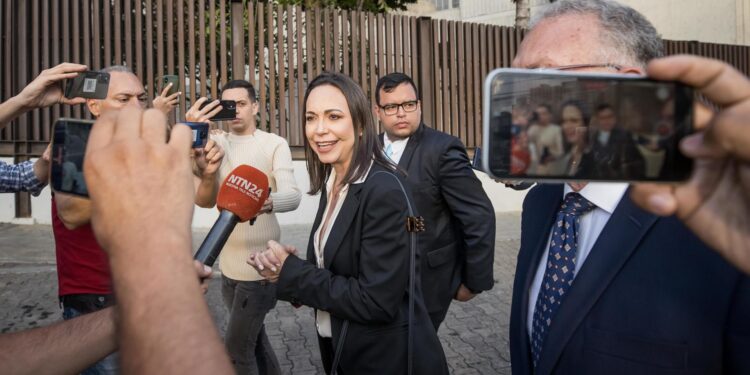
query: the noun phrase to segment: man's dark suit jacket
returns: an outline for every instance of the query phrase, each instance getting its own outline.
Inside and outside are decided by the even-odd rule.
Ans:
[[[554,318],[538,364],[537,371],[533,372],[527,325],[529,290],[546,245],[563,193],[563,185],[539,185],[528,193],[523,205],[521,248],[518,256],[511,313],[510,340],[513,374],[574,374],[578,375],[659,374],[750,374],[750,285],[747,278],[699,240],[676,217],[659,218],[636,207],[626,194],[610,218],[580,270]]]
[[[340,374],[405,374],[407,370],[408,297],[409,263],[409,235],[406,230],[407,204],[405,196],[392,172],[374,174],[385,169],[374,163],[365,182],[351,185],[332,227],[324,249],[324,269],[317,268],[313,242],[314,233],[321,224],[327,201],[327,193],[323,190],[307,251],[307,261],[291,256],[287,258],[282,268],[277,287],[278,299],[304,304],[331,313],[333,347],[337,347],[344,320],[350,321],[340,361]],[[414,345],[414,374],[447,374],[447,365],[441,345],[428,317],[417,281],[415,293]],[[419,272],[417,257],[417,280]]]
[[[441,324],[460,284],[464,284],[471,290],[477,292],[493,288],[493,266],[495,239],[495,214],[491,203],[473,171],[464,147],[459,139],[421,124],[416,132],[410,136],[398,166],[407,172],[407,180],[412,190],[419,213],[424,217],[426,229],[419,237],[420,247],[424,255],[422,262],[422,281],[425,303],[436,328]]]
[[[645,161],[642,155],[638,150],[631,133],[619,128],[615,128],[610,133],[607,143],[603,145],[598,142],[598,132],[593,132],[590,142],[590,149],[583,155],[578,173],[582,176],[586,176],[592,179],[637,179],[645,176]]]

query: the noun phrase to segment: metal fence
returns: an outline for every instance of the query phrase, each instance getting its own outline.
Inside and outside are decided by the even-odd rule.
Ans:
[[[424,121],[434,127],[457,136],[470,148],[481,143],[481,90],[483,79],[492,68],[509,66],[525,31],[513,28],[397,15],[326,9],[309,9],[243,0],[3,0],[0,9],[0,50],[3,66],[0,75],[0,100],[4,101],[17,93],[44,69],[63,61],[82,63],[94,70],[114,64],[126,64],[142,79],[150,98],[158,88],[158,77],[167,74],[179,74],[183,95],[176,113],[179,120],[193,100],[201,96],[217,97],[221,84],[233,78],[245,78],[257,86],[261,106],[259,127],[287,138],[295,156],[302,156],[303,134],[301,126],[300,102],[307,80],[324,70],[340,71],[351,76],[373,100],[377,77],[400,70],[413,77],[422,95]],[[52,123],[60,116],[90,117],[84,107],[54,106],[28,113],[0,131],[0,156],[13,156],[18,162],[40,154],[49,142]],[[731,63],[746,74],[750,72],[749,47],[692,42],[665,41],[668,53],[690,53],[718,58]],[[27,217],[29,210],[28,195],[18,195],[17,214]]]

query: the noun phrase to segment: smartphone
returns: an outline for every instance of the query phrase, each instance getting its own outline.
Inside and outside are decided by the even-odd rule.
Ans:
[[[64,96],[70,99],[74,98],[99,99],[105,99],[107,96],[110,77],[109,73],[92,71],[84,71],[76,76],[76,77],[67,81]]]
[[[483,150],[484,169],[492,177],[503,180],[552,181],[685,181],[692,173],[692,160],[680,152],[679,142],[693,131],[693,89],[678,82],[659,81],[633,76],[519,69],[496,69],[487,76],[484,87]]]
[[[196,149],[205,147],[208,141],[209,137],[209,124],[200,122],[183,122],[181,123],[191,128],[193,135],[193,139],[192,148]]]
[[[236,119],[236,101],[232,100],[220,100],[220,104],[222,108],[222,110],[209,119],[212,121],[220,121],[231,120]],[[205,102],[198,108],[202,109],[214,100],[209,99]]]
[[[170,82],[172,85],[168,91],[167,96],[173,95],[180,90],[179,81],[179,77],[176,75],[165,75],[160,78],[160,85],[161,83],[159,94]]]
[[[94,121],[65,118],[61,118],[56,121],[53,128],[51,155],[51,187],[54,191],[66,193],[84,197],[89,197],[83,173],[83,163],[87,142]]]

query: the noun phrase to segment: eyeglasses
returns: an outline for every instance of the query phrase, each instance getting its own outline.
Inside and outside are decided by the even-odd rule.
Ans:
[[[388,104],[384,106],[378,106],[383,110],[386,115],[393,115],[398,113],[399,107],[403,109],[404,111],[408,113],[416,111],[419,103],[417,99],[412,101],[409,101],[398,104]]]
[[[535,68],[538,69],[542,69],[563,71],[572,70],[584,69],[595,68],[608,68],[613,69],[619,71],[624,67],[621,65],[610,63],[600,63],[598,64],[579,64],[551,67]]]

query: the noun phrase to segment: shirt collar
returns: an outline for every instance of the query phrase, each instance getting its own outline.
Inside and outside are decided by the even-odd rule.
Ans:
[[[590,182],[581,190],[578,193],[592,203],[611,214],[612,214],[624,195],[629,185],[626,183]],[[567,183],[564,186],[563,198],[569,193],[574,191]]]
[[[371,161],[366,170],[364,174],[357,180],[352,183],[355,184],[359,184],[364,183],[367,178],[367,177],[369,174],[373,164],[373,161]]]
[[[335,169],[331,168],[331,172],[328,177],[326,184],[327,191],[330,192],[332,188],[333,183],[335,180],[336,174]],[[369,174],[373,164],[373,161],[371,161],[365,173],[357,180],[352,183],[355,184],[359,184],[364,183],[366,179]],[[347,184],[342,187],[341,192],[348,191],[349,184]]]
[[[393,141],[388,137],[387,133],[384,133],[384,146],[386,146],[389,144],[393,144],[394,146],[403,144],[407,143],[410,137],[405,137],[407,138],[400,139]]]

